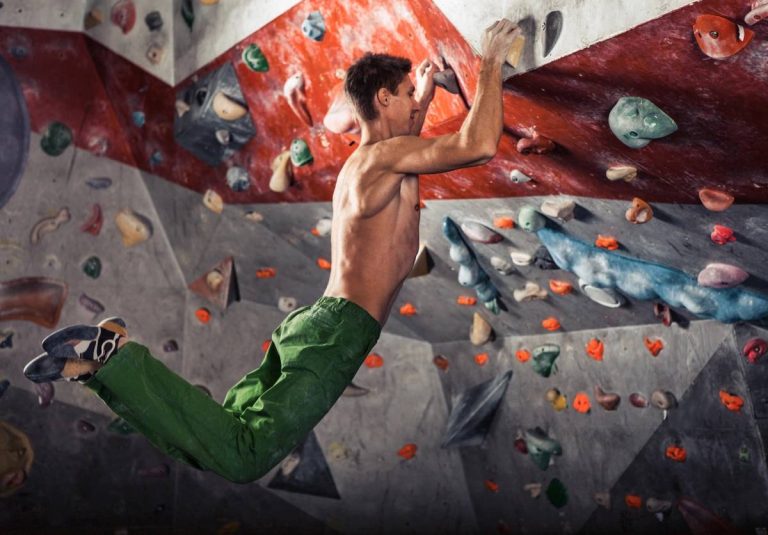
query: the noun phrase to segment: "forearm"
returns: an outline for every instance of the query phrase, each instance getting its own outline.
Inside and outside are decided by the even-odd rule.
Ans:
[[[497,61],[483,59],[479,75],[475,100],[460,130],[460,134],[471,144],[484,147],[495,152],[501,136],[503,124],[502,84],[502,65]]]
[[[420,135],[427,113],[433,97],[433,94],[427,97],[423,97],[419,99],[420,107],[419,111],[416,117],[415,116],[414,124],[411,130],[411,135],[418,136]]]

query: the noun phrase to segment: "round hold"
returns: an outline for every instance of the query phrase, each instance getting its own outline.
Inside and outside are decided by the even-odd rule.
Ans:
[[[110,14],[111,22],[122,30],[123,34],[126,34],[130,32],[134,26],[136,19],[136,9],[132,0],[119,0],[112,8]]]
[[[715,288],[730,288],[742,283],[749,277],[748,273],[739,267],[722,263],[710,263],[698,275],[697,281],[700,286]]]
[[[529,182],[533,179],[529,176],[514,168],[510,173],[510,180],[514,183],[524,183]]]
[[[644,97],[626,96],[620,98],[609,114],[609,125],[612,132],[622,143],[631,148],[639,149],[648,145],[652,140],[662,138],[673,133],[677,130],[677,126],[673,119],[652,102]]]
[[[669,410],[674,409],[677,405],[677,401],[675,397],[671,392],[660,390],[656,390],[652,393],[651,400],[651,404],[657,408],[661,410]]]
[[[281,312],[288,313],[294,311],[297,307],[297,302],[296,298],[290,297],[279,297],[278,302],[278,308]]]
[[[605,410],[610,411],[616,410],[620,404],[621,398],[618,394],[614,393],[610,393],[604,392],[600,386],[594,385],[594,395],[596,400]]]
[[[639,393],[632,393],[629,397],[630,404],[637,408],[647,408],[649,404],[646,397]]]
[[[725,245],[736,240],[733,229],[723,225],[719,225],[715,224],[710,235],[711,241],[719,245]]]
[[[637,178],[637,167],[626,165],[616,165],[606,169],[606,178],[612,181],[623,180],[626,182],[630,182]]]
[[[123,209],[115,215],[115,222],[117,227],[121,234],[123,244],[127,247],[132,247],[149,239],[152,234],[152,227],[148,220],[141,215],[134,212],[128,209]]]
[[[309,12],[301,27],[303,33],[309,38],[318,42],[322,40],[326,32],[326,27],[324,19],[320,11]]]
[[[162,16],[159,11],[152,11],[145,16],[145,22],[150,31],[155,31],[161,29],[163,25],[163,21]]]
[[[224,204],[222,197],[212,189],[209,189],[204,193],[202,201],[204,206],[215,213],[219,214],[223,212]]]
[[[748,360],[752,364],[756,364],[759,359],[768,352],[768,342],[761,338],[752,338],[746,342],[743,348],[742,353]]]
[[[724,17],[708,14],[704,14],[697,17],[693,25],[693,31],[695,39],[699,47],[704,54],[714,59],[721,59],[730,57],[741,51],[750,43],[754,36],[754,32],[739,25]]]
[[[87,276],[91,278],[96,279],[100,276],[102,265],[100,259],[96,256],[92,256],[87,259],[83,265],[83,271]]]
[[[211,291],[216,292],[221,286],[224,281],[224,277],[222,273],[218,269],[214,269],[206,274],[205,281],[206,285]]]
[[[514,269],[511,263],[497,256],[492,256],[490,260],[491,265],[495,270],[503,275],[508,275],[514,271]]]
[[[601,288],[587,283],[580,279],[579,282],[579,286],[582,292],[592,301],[609,308],[616,308],[620,307],[624,304],[625,300],[623,296],[617,292],[609,288]]]
[[[258,45],[254,44],[250,44],[244,50],[242,54],[242,60],[251,71],[258,72],[265,72],[269,70],[269,63]]]
[[[729,208],[734,203],[734,197],[726,192],[710,188],[704,188],[698,191],[699,199],[705,208],[711,211],[721,212]]]
[[[291,162],[296,166],[301,166],[309,164],[314,160],[308,145],[303,139],[297,138],[292,141],[290,148],[290,154]]]
[[[520,227],[529,232],[535,232],[545,227],[546,223],[545,218],[533,207],[529,205],[525,205],[520,210],[518,216],[518,223]]]
[[[226,176],[227,183],[231,190],[236,192],[240,192],[248,190],[250,186],[250,181],[248,173],[243,167],[233,166],[228,169]]]
[[[159,64],[162,60],[164,56],[164,49],[160,44],[152,43],[148,48],[146,53],[146,57],[149,62],[154,65]]]
[[[72,132],[69,127],[62,123],[54,121],[47,126],[41,137],[40,145],[44,152],[50,156],[59,156],[67,149],[72,142],[73,138]]]
[[[641,224],[650,221],[653,217],[653,211],[650,205],[642,199],[636,197],[632,199],[632,204],[625,214],[625,218],[630,222],[636,224]]]
[[[235,121],[244,117],[247,113],[247,108],[242,104],[236,101],[221,91],[218,91],[214,96],[212,103],[213,110],[216,115],[223,120],[228,121]]]

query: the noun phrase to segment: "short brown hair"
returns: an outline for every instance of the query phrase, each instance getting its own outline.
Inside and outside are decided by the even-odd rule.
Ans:
[[[353,64],[346,72],[345,91],[356,110],[364,120],[371,120],[376,119],[377,113],[373,103],[374,96],[380,88],[385,88],[396,95],[398,85],[402,82],[403,78],[409,74],[412,66],[411,61],[405,58],[383,54],[376,54],[368,52]]]

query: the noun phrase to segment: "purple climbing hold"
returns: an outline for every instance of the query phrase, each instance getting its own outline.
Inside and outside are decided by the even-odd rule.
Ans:
[[[489,244],[499,242],[503,240],[503,236],[481,223],[474,221],[465,221],[461,223],[461,229],[466,236],[471,240],[476,242]]]
[[[710,263],[698,274],[698,283],[702,286],[716,288],[729,288],[742,283],[749,277],[749,273],[738,267],[733,265],[721,263]]]
[[[46,408],[50,405],[53,400],[55,392],[53,384],[49,382],[44,383],[35,383],[34,386],[36,392],[38,396],[38,403],[41,408]]]

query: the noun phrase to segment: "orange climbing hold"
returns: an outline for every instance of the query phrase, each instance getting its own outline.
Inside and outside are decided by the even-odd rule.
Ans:
[[[416,444],[411,443],[407,443],[398,451],[398,455],[402,457],[407,460],[411,459],[415,456],[417,449]]]
[[[488,353],[479,353],[474,356],[474,359],[477,365],[482,366],[483,366],[487,363],[489,358]]]
[[[207,324],[211,318],[211,314],[209,310],[203,307],[202,307],[195,310],[195,315],[199,321],[203,324]]]
[[[719,396],[721,401],[726,408],[731,411],[736,412],[740,411],[745,401],[740,396],[731,394],[724,390],[719,390]]]
[[[528,350],[524,349],[519,349],[521,350],[516,351],[516,359],[522,363],[526,362],[531,359],[531,354]]]
[[[463,295],[462,295],[457,298],[457,303],[460,305],[470,306],[474,306],[478,300],[474,297]]]
[[[649,352],[655,357],[658,356],[664,347],[664,345],[661,339],[656,339],[652,340],[646,336],[644,339],[644,343]]]
[[[321,257],[319,258],[318,258],[316,262],[318,267],[325,270],[330,270],[332,265],[331,262]]]
[[[580,413],[585,414],[589,412],[591,408],[591,403],[589,398],[587,394],[583,392],[578,392],[575,396],[572,402],[572,406],[576,411]]]
[[[715,224],[710,235],[711,240],[715,243],[719,245],[724,245],[731,242],[736,241],[733,229],[729,227],[723,225],[719,225]]]
[[[594,339],[590,339],[586,346],[586,352],[589,357],[597,361],[603,361],[604,351],[604,345],[602,341],[596,338],[592,338]]]
[[[665,456],[670,459],[677,462],[685,462],[687,456],[687,452],[683,447],[676,445],[671,445],[666,448]]]
[[[499,489],[499,485],[495,482],[493,480],[487,479],[484,483],[486,488],[490,491],[496,493]]]
[[[365,359],[364,364],[369,368],[377,368],[382,367],[384,362],[383,358],[379,355],[375,353],[370,353]]]
[[[641,496],[628,494],[625,497],[625,503],[629,508],[638,509],[642,508],[642,500]]]
[[[311,229],[311,234],[318,237],[320,236],[320,234],[319,230],[315,227]]]
[[[561,326],[556,317],[550,316],[542,321],[541,325],[548,331],[554,331],[559,330]]]
[[[271,339],[268,339],[264,340],[261,346],[262,353],[268,351],[269,348],[271,343]]]
[[[400,307],[399,312],[401,315],[406,316],[412,316],[416,314],[417,312],[416,308],[411,303],[407,303]]]
[[[502,229],[513,229],[515,225],[513,217],[498,217],[494,219],[493,224],[496,227]]]
[[[256,277],[261,279],[270,278],[274,278],[276,275],[276,268],[266,267],[268,268],[261,268],[256,271]]]
[[[567,281],[553,279],[549,279],[549,286],[552,292],[558,295],[566,295],[572,292],[573,288],[572,284]]]
[[[619,245],[616,239],[612,236],[602,235],[598,235],[595,244],[597,247],[609,250],[615,250],[619,248]]]

